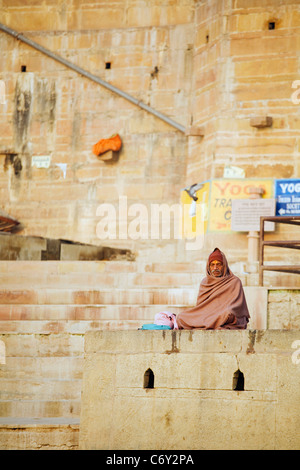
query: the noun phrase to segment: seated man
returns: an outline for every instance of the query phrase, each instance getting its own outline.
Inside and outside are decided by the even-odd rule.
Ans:
[[[208,259],[206,268],[207,276],[201,281],[196,306],[179,313],[176,318],[179,329],[246,329],[250,317],[241,281],[230,270],[225,255],[216,247]]]

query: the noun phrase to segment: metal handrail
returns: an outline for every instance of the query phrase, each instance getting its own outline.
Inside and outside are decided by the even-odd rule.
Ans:
[[[300,265],[264,265],[264,246],[270,246],[282,248],[300,249],[300,240],[264,240],[264,222],[266,221],[287,224],[300,226],[300,217],[296,216],[280,216],[266,217],[262,216],[260,219],[260,237],[259,244],[260,242],[259,257],[259,286],[263,286],[263,275],[264,271],[276,271],[296,274],[300,274]]]
[[[186,128],[162,113],[154,109],[125,92],[96,76],[78,66],[63,58],[57,54],[42,46],[14,30],[1,23],[0,24],[0,30],[8,34],[32,47],[51,58],[59,62],[78,73],[99,84],[148,112],[162,120],[183,133],[186,133]]]

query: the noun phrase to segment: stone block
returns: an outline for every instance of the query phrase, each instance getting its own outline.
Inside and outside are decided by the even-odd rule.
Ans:
[[[47,11],[47,15],[43,13],[40,5],[36,8],[32,8],[20,10],[18,7],[16,8],[13,7],[8,10],[7,17],[7,22],[10,26],[10,27],[19,31],[20,21],[22,24],[22,32],[29,31],[43,31],[56,30],[58,25],[58,12],[53,9]]]
[[[80,13],[78,16],[78,20],[80,25],[80,29],[87,30],[95,30],[111,28],[120,28],[124,27],[124,8],[110,8],[108,4],[101,8],[97,7],[86,9],[82,7]]]
[[[254,329],[266,329],[267,325],[267,310],[268,292],[267,288],[252,286],[245,286],[244,290],[249,311],[250,315],[249,328]]]
[[[187,127],[185,134],[188,136],[196,136],[203,137],[205,135],[205,131],[204,127],[200,127],[192,126],[188,128]]]
[[[235,76],[239,78],[244,77],[259,77],[263,80],[266,75],[271,76],[275,76],[279,75],[282,76],[282,60],[278,58],[265,57],[262,59],[247,61],[235,61]],[[296,58],[285,58],[285,73],[295,74],[296,68]]]
[[[112,162],[112,161],[116,162],[118,161],[120,152],[108,151],[102,154],[97,157],[99,160]]]
[[[10,334],[0,335],[1,340],[5,341],[6,349],[6,357],[30,357],[34,356],[43,357],[54,356],[52,357],[78,356],[82,357],[83,351],[83,335],[58,333],[60,334],[48,334],[44,335],[34,334],[26,334],[20,335]]]
[[[80,449],[184,449],[275,449],[284,448],[295,449],[300,445],[297,431],[299,399],[299,370],[292,360],[292,344],[299,333],[279,330],[259,332],[253,331],[181,331],[90,332],[86,334],[80,437]],[[237,375],[242,373],[244,379],[237,388]],[[151,375],[153,380],[149,381],[146,374]]]

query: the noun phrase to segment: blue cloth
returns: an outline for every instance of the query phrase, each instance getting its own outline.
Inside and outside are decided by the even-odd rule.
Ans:
[[[171,330],[172,328],[170,326],[166,325],[148,324],[145,324],[140,328],[143,330]]]

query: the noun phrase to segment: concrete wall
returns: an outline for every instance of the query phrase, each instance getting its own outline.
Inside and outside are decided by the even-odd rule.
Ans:
[[[205,137],[186,136],[153,116],[2,32],[0,36],[0,47],[3,52],[0,67],[0,78],[5,84],[5,104],[1,103],[0,182],[1,207],[24,224],[24,234],[55,238],[67,238],[86,243],[100,244],[97,234],[97,207],[108,202],[118,209],[119,197],[127,196],[129,205],[142,202],[148,210],[153,203],[179,203],[181,188],[206,179],[222,177],[225,165],[236,165],[244,170],[246,177],[265,178],[299,177],[299,108],[291,101],[293,81],[298,79],[300,7],[298,1],[244,0],[208,0],[197,2],[193,0],[140,1],[90,2],[84,0],[45,2],[11,0],[0,4],[1,21],[35,41],[123,90],[170,117],[184,126],[205,126]],[[146,258],[172,260],[204,259],[211,248],[219,244],[236,260],[247,260],[247,240],[244,234],[229,235],[217,232],[206,236],[204,248],[198,252],[186,253],[184,244],[176,240],[108,239],[110,245],[131,249]],[[117,162],[102,162],[92,154],[92,144],[118,131],[124,143]],[[273,117],[273,127],[259,130],[250,125],[250,118],[267,115]],[[50,156],[49,168],[32,167],[32,156]],[[272,256],[293,259],[293,254],[276,252]],[[269,30],[269,21],[275,22],[275,29]],[[65,175],[61,168],[60,164],[67,164]],[[275,236],[282,237],[278,229]]]
[[[85,336],[85,354],[80,431],[80,449],[89,449],[295,449],[299,448],[299,414],[300,396],[299,331],[192,331],[171,332],[156,331],[88,332]],[[150,368],[154,375],[154,388],[145,388],[145,374]],[[244,374],[244,390],[235,390],[237,370]]]

